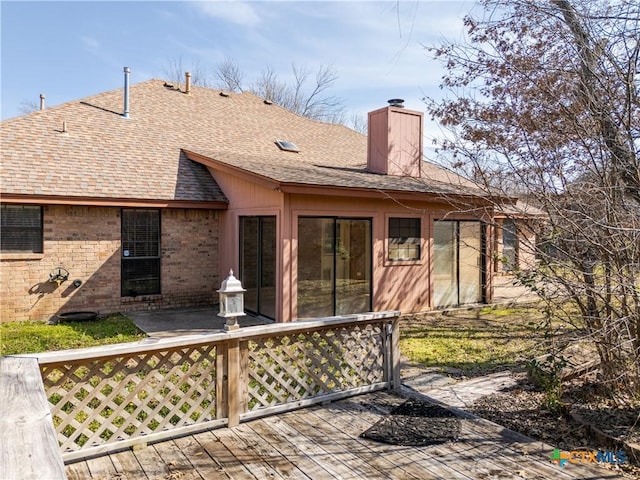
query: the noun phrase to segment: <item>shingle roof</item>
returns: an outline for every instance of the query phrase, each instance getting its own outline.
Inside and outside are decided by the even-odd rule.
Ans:
[[[343,126],[314,121],[269,104],[251,93],[223,95],[217,90],[193,87],[188,95],[174,88],[166,87],[162,80],[151,80],[130,87],[130,119],[122,118],[123,94],[120,89],[2,122],[2,193],[33,195],[58,195],[105,198],[205,201],[227,201],[223,193],[204,166],[187,158],[186,151],[283,183],[352,187],[367,189],[435,193],[480,194],[471,183],[432,164],[425,163],[426,178],[419,179],[375,174],[366,170],[367,141],[365,136]],[[276,140],[292,141],[300,148],[300,153],[282,151],[275,144]],[[63,121],[68,133],[62,133]]]

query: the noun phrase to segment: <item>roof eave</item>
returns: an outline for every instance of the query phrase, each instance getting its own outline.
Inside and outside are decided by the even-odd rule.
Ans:
[[[159,208],[205,209],[212,210],[225,210],[229,207],[227,202],[215,201],[178,200],[160,199],[113,198],[68,196],[1,193],[1,203],[9,204],[65,205],[115,207]]]
[[[415,199],[434,201],[444,203],[459,202],[464,201],[468,203],[481,203],[487,205],[492,205],[489,200],[479,195],[458,193],[430,192],[400,190],[375,188],[368,188],[347,186],[321,185],[292,182],[282,182],[279,187],[282,192],[294,194],[321,194],[326,195],[334,190],[342,196],[364,197],[391,198],[402,200],[417,200]]]

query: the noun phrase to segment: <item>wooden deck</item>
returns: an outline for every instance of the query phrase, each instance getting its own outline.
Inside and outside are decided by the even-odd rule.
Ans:
[[[458,441],[423,447],[396,446],[360,438],[360,434],[387,415],[393,407],[405,401],[405,397],[382,391],[250,421],[233,428],[222,428],[71,464],[65,467],[69,479],[133,480],[144,479],[180,480],[211,479],[450,479],[594,479],[622,478],[601,466],[569,464],[562,467],[550,462],[552,447],[516,434],[485,420],[470,417],[461,419],[461,433]]]

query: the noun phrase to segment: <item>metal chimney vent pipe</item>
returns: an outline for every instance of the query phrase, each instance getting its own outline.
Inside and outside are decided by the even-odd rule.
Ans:
[[[394,98],[396,99],[392,99],[388,100],[388,102],[390,106],[400,108],[404,108],[404,99]]]
[[[123,118],[129,118],[129,75],[132,70],[128,67],[124,67],[124,99]]]
[[[45,101],[46,97],[45,95],[41,93],[40,96],[40,111],[44,110],[45,108]]]
[[[186,72],[185,75],[185,94],[190,94],[191,86],[191,74],[190,72]]]

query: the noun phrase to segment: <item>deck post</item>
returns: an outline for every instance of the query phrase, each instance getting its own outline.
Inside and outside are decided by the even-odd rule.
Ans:
[[[216,402],[216,418],[219,419],[227,418],[228,412],[228,360],[227,362],[228,352],[227,343],[221,342],[216,348],[216,392],[215,396]]]
[[[227,388],[228,427],[233,427],[239,425],[241,394],[242,389],[241,382],[240,353],[240,341],[236,338],[229,340],[227,352],[227,376],[226,380]]]
[[[393,388],[394,390],[399,391],[401,387],[400,360],[400,330],[399,328],[400,320],[399,316],[396,316],[391,323],[391,364],[391,369]]]

